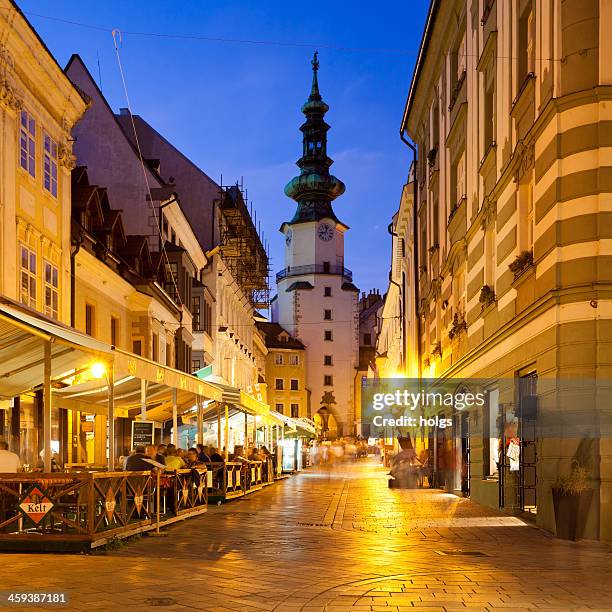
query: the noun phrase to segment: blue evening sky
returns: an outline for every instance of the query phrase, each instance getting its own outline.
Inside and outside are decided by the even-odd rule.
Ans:
[[[89,2],[81,0],[17,0],[21,8],[63,67],[73,52],[80,54],[96,79],[99,59],[102,90],[114,109],[126,106],[110,33],[57,21],[66,20],[124,31],[121,52],[132,107],[214,179],[233,183],[242,176],[271,249],[271,263],[275,272],[282,268],[284,243],[278,229],[282,221],[290,219],[296,205],[283,194],[284,184],[298,172],[295,162],[301,153],[300,108],[308,94],[311,80],[310,61],[313,51],[319,48],[321,93],[329,106],[329,154],[335,161],[331,171],[346,183],[346,193],[333,204],[338,217],[352,228],[346,235],[345,265],[353,270],[356,284],[363,290],[374,288],[386,291],[391,246],[386,226],[397,209],[411,154],[398,137],[399,126],[426,15],[428,1],[400,2],[396,0],[304,2],[282,0],[217,2],[206,1],[182,2],[153,0]],[[221,42],[144,36],[127,32],[141,32],[311,44],[303,47]],[[344,50],[325,47],[400,49],[405,53]],[[33,14],[55,17],[52,21]]]

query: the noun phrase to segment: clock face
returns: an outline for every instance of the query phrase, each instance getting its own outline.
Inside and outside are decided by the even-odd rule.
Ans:
[[[291,243],[292,239],[292,231],[293,230],[289,229],[288,230],[285,237],[286,243],[288,245]]]
[[[323,223],[319,225],[317,234],[320,239],[326,242],[332,240],[334,234],[334,230],[329,224]]]

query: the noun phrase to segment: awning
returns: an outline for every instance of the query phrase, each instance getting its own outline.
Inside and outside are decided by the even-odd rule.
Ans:
[[[313,422],[303,417],[297,418],[290,417],[271,410],[269,416],[289,427],[295,432],[301,430],[312,435],[316,433],[316,429]]]
[[[108,405],[108,382],[106,376],[101,379],[91,379],[87,374],[93,362],[102,362],[108,371],[113,367],[114,391],[115,414],[127,416],[129,409],[140,409],[141,379],[147,381],[147,411],[169,412],[172,418],[172,393],[175,388],[179,410],[184,410],[194,405],[198,396],[202,399],[222,400],[223,392],[218,386],[185,373],[111,346],[60,324],[52,322],[8,304],[0,304],[0,398],[10,398],[29,391],[41,385],[44,377],[44,343],[51,342],[51,374],[54,398],[58,406],[99,414],[106,414]]]
[[[44,376],[44,342],[51,342],[51,379],[58,380],[68,373],[89,368],[92,362],[98,361],[107,362],[112,361],[112,352],[110,346],[62,325],[53,323],[28,313],[8,304],[0,304],[0,398],[10,398],[29,391],[42,384]]]

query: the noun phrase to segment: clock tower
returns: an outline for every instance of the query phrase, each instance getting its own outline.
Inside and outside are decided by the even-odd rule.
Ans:
[[[323,119],[329,108],[320,95],[318,81],[319,64],[316,52],[312,61],[313,76],[310,96],[301,109],[306,118],[300,129],[303,135],[302,157],[296,162],[301,172],[285,186],[285,194],[298,203],[293,219],[282,224],[280,230],[285,240],[285,267],[277,275],[278,294],[272,304],[272,317],[306,346],[306,382],[310,395],[309,415],[321,428],[323,435],[328,438],[354,433],[356,416],[353,400],[356,370],[358,363],[358,290],[352,282],[352,273],[345,267],[344,250],[344,234],[349,228],[336,217],[331,202],[346,191],[344,183],[329,172],[333,161],[327,154],[327,133],[330,127]]]

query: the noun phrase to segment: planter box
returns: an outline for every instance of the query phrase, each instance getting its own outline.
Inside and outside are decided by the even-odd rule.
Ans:
[[[588,489],[578,494],[565,494],[559,489],[553,488],[552,491],[556,530],[556,536],[562,539],[573,540],[578,540],[582,537],[593,495],[593,489]]]

